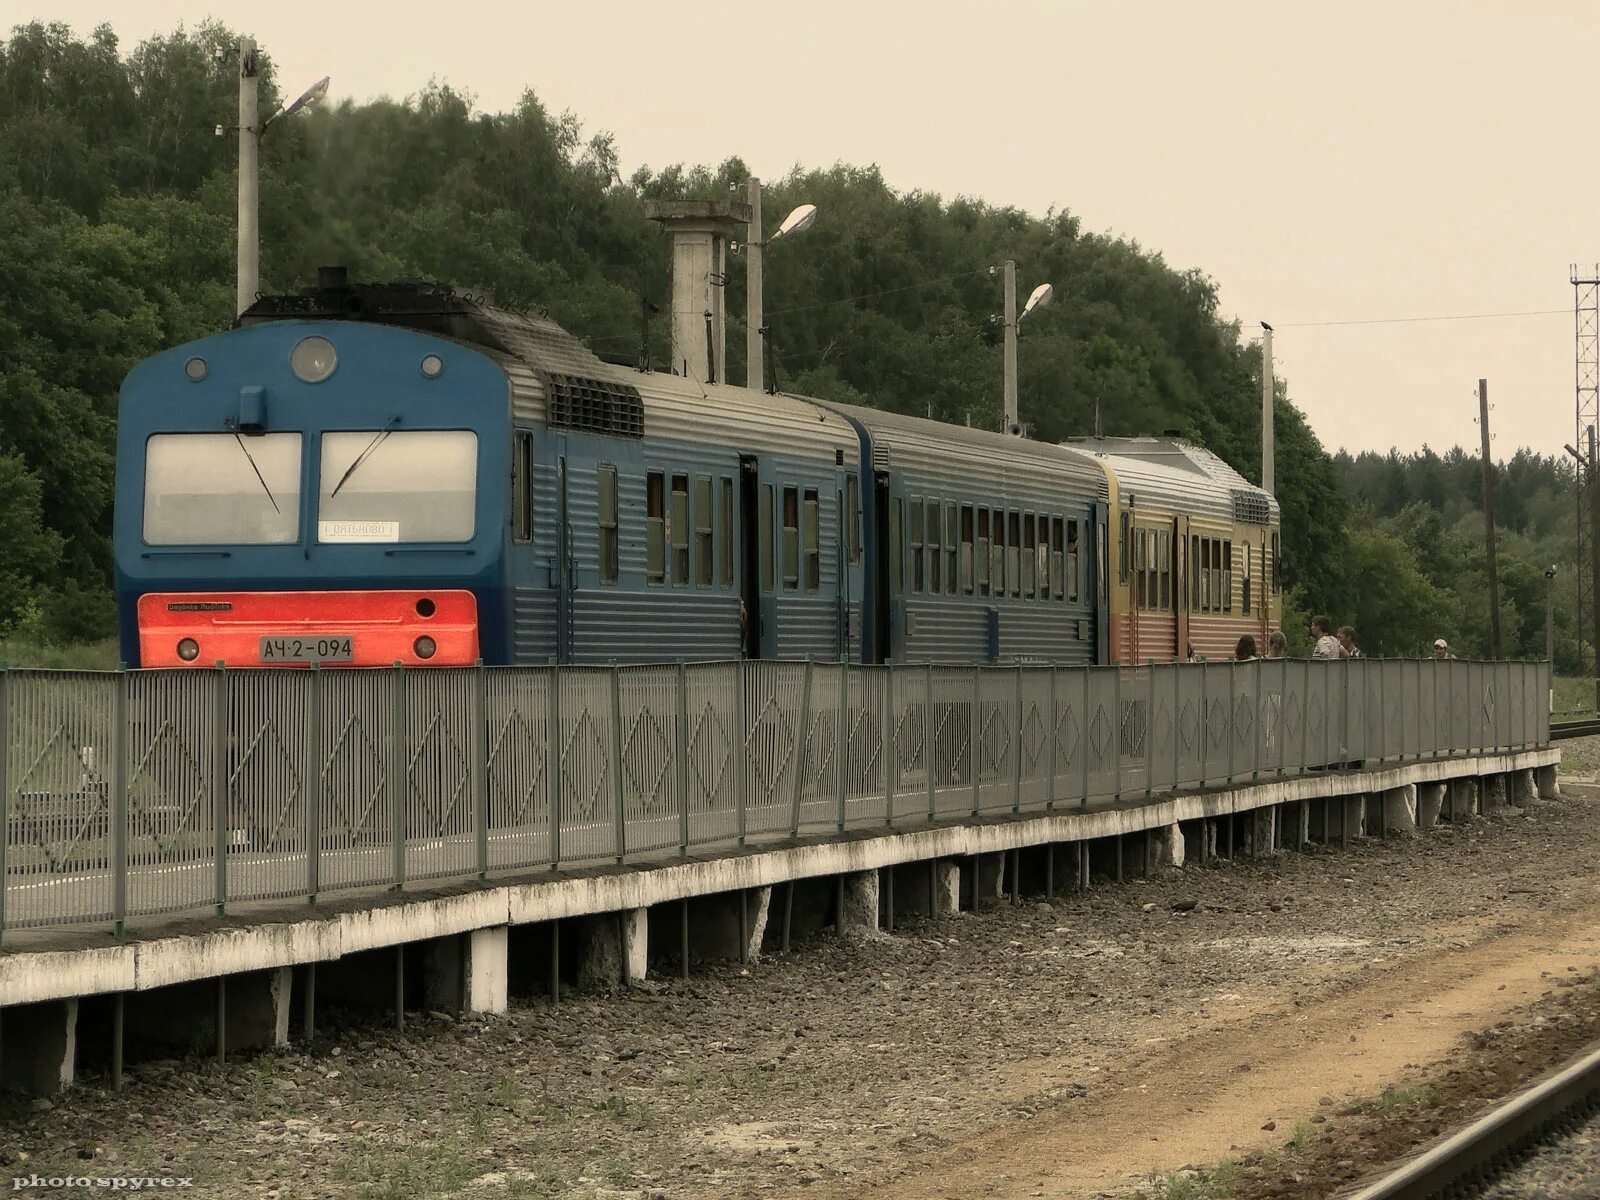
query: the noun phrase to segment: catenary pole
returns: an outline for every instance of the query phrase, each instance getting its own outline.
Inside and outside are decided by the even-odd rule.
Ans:
[[[761,330],[764,319],[763,293],[764,283],[764,248],[762,217],[762,190],[760,180],[753,176],[749,179],[747,198],[751,210],[747,231],[747,357],[746,388],[760,390],[764,385],[764,345]]]
[[[1262,479],[1261,486],[1269,494],[1275,494],[1275,439],[1274,416],[1275,384],[1272,343],[1273,327],[1262,321],[1262,405],[1261,409]]]
[[[1491,658],[1498,660],[1501,656],[1501,636],[1496,557],[1496,547],[1493,508],[1493,470],[1486,380],[1480,378],[1478,385],[1483,482],[1483,502],[1485,519],[1490,612]]]
[[[1019,436],[1021,432],[1018,409],[1018,333],[1015,262],[1007,259],[1004,264],[1004,409],[1005,433]]]
[[[253,39],[245,38],[239,42],[239,142],[237,238],[236,313],[243,313],[253,301],[259,289],[259,177],[258,166],[259,144],[259,86],[256,45]]]

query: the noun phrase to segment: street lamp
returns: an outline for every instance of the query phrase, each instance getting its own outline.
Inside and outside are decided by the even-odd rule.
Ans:
[[[259,124],[259,63],[255,41],[246,37],[239,42],[239,115],[238,228],[236,287],[236,312],[242,314],[253,301],[259,287],[259,148],[261,139],[270,124],[318,102],[326,95],[331,77],[324,76],[289,105]],[[219,137],[224,131],[220,125],[217,130]]]
[[[793,209],[770,238],[762,241],[762,193],[759,179],[752,176],[748,182],[748,200],[750,211],[747,269],[747,359],[746,388],[762,388],[765,376],[764,362],[763,261],[765,246],[780,238],[801,232],[813,224],[818,213],[815,204],[803,204]]]
[[[1046,283],[1040,284],[1031,293],[1020,316],[1016,313],[1016,277],[1014,260],[1006,260],[1003,265],[1005,286],[1004,347],[1004,431],[1010,436],[1021,436],[1022,432],[1018,411],[1018,332],[1021,321],[1038,309],[1050,303],[1053,298],[1053,285]]]

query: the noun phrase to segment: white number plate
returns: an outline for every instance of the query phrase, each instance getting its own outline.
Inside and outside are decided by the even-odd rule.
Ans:
[[[264,663],[348,662],[352,660],[353,641],[351,635],[327,635],[318,637],[261,637],[259,645],[260,660]]]

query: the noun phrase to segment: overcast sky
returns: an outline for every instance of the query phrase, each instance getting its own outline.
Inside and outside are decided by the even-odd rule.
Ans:
[[[1477,446],[1476,380],[1488,378],[1497,458],[1524,444],[1554,454],[1573,436],[1574,338],[1569,264],[1600,256],[1599,6],[1593,1],[1291,4],[826,0],[672,4],[634,0],[479,0],[474,4],[195,0],[0,0],[4,26],[35,17],[67,20],[81,33],[109,20],[129,50],[142,36],[213,17],[256,37],[278,63],[286,90],[330,72],[334,98],[411,95],[433,78],[473,92],[483,109],[508,108],[530,86],[549,107],[616,135],[624,169],[741,157],[765,178],[802,166],[878,163],[890,184],[1042,212],[1064,207],[1091,229],[1124,235],[1218,281],[1224,314],[1275,324],[1278,373],[1329,448]],[[1541,315],[1386,324],[1315,324],[1526,311]]]

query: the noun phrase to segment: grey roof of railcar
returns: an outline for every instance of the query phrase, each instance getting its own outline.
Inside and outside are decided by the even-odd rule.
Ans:
[[[1180,507],[1186,512],[1205,513],[1233,520],[1237,511],[1235,495],[1250,497],[1255,504],[1265,503],[1272,523],[1277,523],[1281,512],[1274,496],[1249,481],[1212,452],[1183,439],[1167,437],[1088,437],[1071,439],[1063,445],[1101,458],[1117,474],[1120,495],[1150,496],[1155,502]]]

